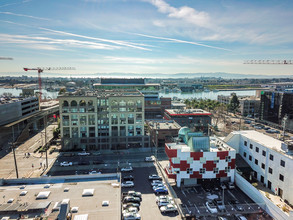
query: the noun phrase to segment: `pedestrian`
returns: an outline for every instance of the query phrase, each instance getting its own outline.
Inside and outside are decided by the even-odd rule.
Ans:
[[[32,168],[34,168],[34,164],[32,164]]]
[[[26,157],[26,152],[24,155],[25,159]]]

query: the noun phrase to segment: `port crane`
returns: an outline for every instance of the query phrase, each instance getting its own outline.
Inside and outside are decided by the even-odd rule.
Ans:
[[[25,72],[26,71],[36,71],[38,72],[38,76],[39,92],[39,99],[41,103],[42,97],[42,85],[41,74],[45,69],[45,71],[58,70],[75,70],[75,68],[73,67],[38,67],[34,68],[23,68]]]
[[[243,62],[245,63],[243,64],[272,64],[287,65],[293,65],[293,60],[247,60]]]

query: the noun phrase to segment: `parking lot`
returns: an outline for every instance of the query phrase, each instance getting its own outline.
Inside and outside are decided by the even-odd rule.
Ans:
[[[181,199],[182,203],[181,207],[184,214],[200,217],[200,215],[202,219],[217,219],[218,216],[224,216],[228,219],[235,219],[232,217],[236,214],[241,214],[245,216],[249,216],[252,214],[258,214],[262,212],[262,210],[260,206],[256,204],[237,187],[234,189],[228,189],[222,190],[220,187],[217,191],[213,188],[203,188],[201,185],[197,186],[182,188],[173,187],[178,197]],[[217,212],[212,214],[207,206],[206,202],[215,200],[213,199],[218,199],[223,200],[224,197],[224,209],[222,212],[217,206]],[[236,200],[240,203],[236,205],[232,202]],[[264,218],[267,219],[273,219],[271,218]]]
[[[180,219],[180,215],[174,213],[170,214],[162,215],[156,203],[156,196],[153,192],[151,185],[151,181],[148,180],[148,176],[151,174],[157,174],[157,172],[155,167],[154,165],[149,167],[144,167],[134,168],[133,172],[128,172],[122,173],[122,177],[128,175],[126,176],[130,175],[134,176],[134,182],[135,186],[132,188],[124,188],[123,187],[122,192],[126,192],[130,190],[134,190],[142,193],[142,200],[139,213],[140,214],[142,219],[145,220],[156,220],[173,219],[175,220]]]

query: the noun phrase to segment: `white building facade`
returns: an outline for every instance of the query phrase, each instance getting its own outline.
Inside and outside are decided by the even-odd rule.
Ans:
[[[265,186],[285,200],[286,200],[291,204],[293,204],[293,183],[292,185],[293,177],[293,154],[285,143],[269,136],[253,130],[246,131],[231,132],[225,139],[226,143],[235,148],[236,150],[242,157],[251,167],[254,171],[254,177]]]

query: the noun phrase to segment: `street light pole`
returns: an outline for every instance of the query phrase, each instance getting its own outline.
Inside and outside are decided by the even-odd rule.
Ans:
[[[15,147],[14,140],[15,142],[14,138],[15,140],[14,132],[14,128],[12,124],[12,134],[13,138],[12,136],[13,139],[11,144],[12,152],[13,150],[14,161],[16,174],[17,180],[19,178],[18,171],[18,169],[16,159],[15,151]]]
[[[13,142],[12,144],[12,148],[14,159],[15,166],[16,176],[17,180],[19,178],[18,171],[17,162],[16,161],[15,148],[14,150],[15,146]]]
[[[46,168],[48,168],[48,162],[47,147],[47,129],[46,131],[47,123],[47,116],[45,115],[44,119],[45,133],[45,147],[46,161]]]

